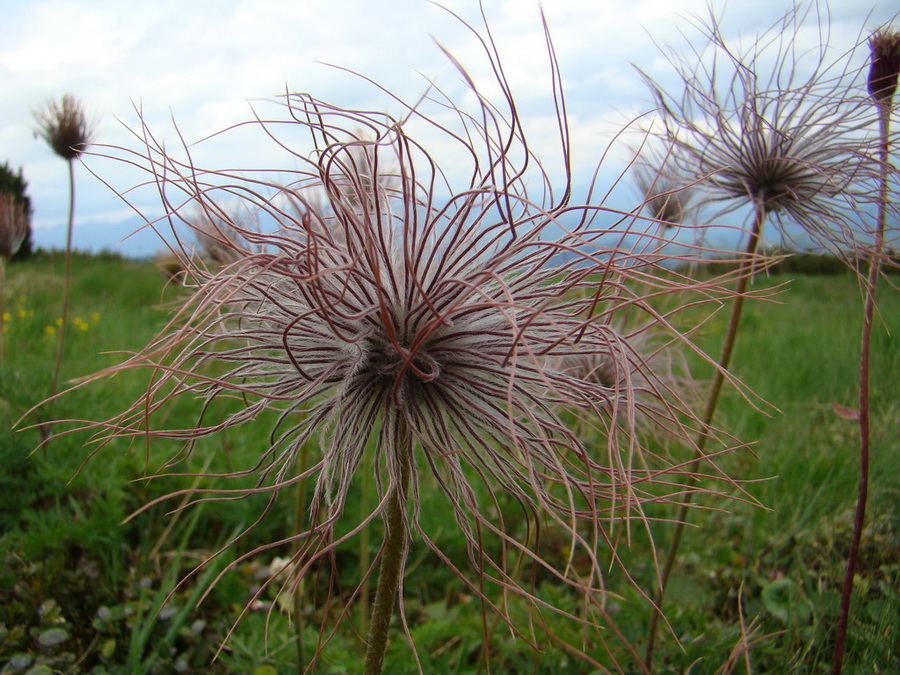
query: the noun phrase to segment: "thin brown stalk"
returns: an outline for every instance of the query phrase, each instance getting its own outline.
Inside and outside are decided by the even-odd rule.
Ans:
[[[753,273],[754,263],[762,229],[766,216],[766,210],[764,204],[757,204],[752,227],[746,248],[742,272],[738,278],[724,340],[702,419],[700,430],[695,444],[697,456],[687,470],[688,475],[697,474],[704,457],[703,451],[709,438],[712,423],[736,341],[746,290]],[[651,615],[644,662],[647,669],[652,671],[652,663],[659,620],[662,615],[662,607],[669,579],[677,557],[695,491],[689,490],[682,499],[676,519],[675,527],[654,599],[655,610]]]
[[[58,393],[59,377],[65,344],[70,302],[71,268],[75,198],[74,167],[74,158],[67,160],[69,172],[69,209],[67,229],[67,237],[64,267],[64,278],[61,317],[54,368],[51,382],[50,399]],[[50,438],[52,428],[50,424],[45,424],[40,428],[42,439],[46,442]]]
[[[880,158],[881,170],[878,203],[878,218],[868,276],[866,280],[864,312],[862,328],[859,376],[859,403],[858,420],[860,436],[859,455],[860,470],[857,499],[852,536],[846,564],[833,657],[832,674],[839,675],[842,670],[853,585],[864,524],[868,493],[870,438],[870,386],[871,336],[874,320],[877,286],[880,275],[887,215],[889,180],[889,131],[891,106],[888,98],[888,104],[879,103]]]

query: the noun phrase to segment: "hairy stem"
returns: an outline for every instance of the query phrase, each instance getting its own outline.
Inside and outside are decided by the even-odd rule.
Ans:
[[[382,556],[373,609],[371,614],[365,663],[364,675],[381,675],[383,668],[389,630],[406,558],[408,533],[405,513],[406,497],[408,492],[412,447],[406,421],[402,418],[397,421],[396,448],[391,449],[397,453],[397,460],[400,466],[400,474],[393,483],[384,516],[385,532],[382,548]]]
[[[851,542],[847,557],[833,657],[832,674],[839,675],[842,669],[853,584],[864,524],[868,492],[870,437],[870,420],[869,387],[871,336],[874,320],[877,284],[880,274],[887,214],[889,179],[889,128],[891,107],[889,100],[887,105],[879,101],[880,157],[880,182],[878,200],[878,217],[868,276],[866,282],[864,311],[862,329],[859,374],[859,428],[860,434],[859,457],[860,470],[856,508]]]
[[[757,205],[741,272],[736,285],[736,294],[732,304],[722,349],[717,363],[719,367],[715,372],[703,416],[700,431],[696,441],[696,448],[698,455],[687,470],[689,475],[697,472],[703,460],[703,453],[720,396],[725,377],[725,371],[729,366],[739,328],[745,293],[755,265],[755,257],[766,214],[763,205]],[[652,663],[658,626],[668,581],[675,563],[695,492],[689,490],[682,499],[676,519],[672,538],[661,574],[657,591],[654,599],[655,609],[651,615],[644,662],[647,669],[652,671]]]

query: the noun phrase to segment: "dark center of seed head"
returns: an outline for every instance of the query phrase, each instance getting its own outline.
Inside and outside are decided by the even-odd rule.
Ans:
[[[366,364],[364,370],[368,370],[372,375],[394,379],[398,377],[409,378],[424,382],[432,381],[438,376],[440,369],[436,361],[421,349],[417,350],[415,354],[411,354],[409,348],[402,343],[395,344],[388,340],[377,338],[368,338],[363,349],[366,355]]]

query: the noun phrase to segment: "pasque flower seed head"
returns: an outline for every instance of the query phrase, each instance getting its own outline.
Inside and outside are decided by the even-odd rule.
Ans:
[[[269,493],[269,514],[282,490],[304,479],[316,481],[306,529],[270,546],[301,542],[289,571],[297,579],[342,544],[336,529],[361,470],[374,472],[377,497],[373,511],[351,526],[351,535],[385,512],[397,494],[409,531],[511,623],[508,605],[494,606],[483,589],[493,584],[517,595],[533,608],[544,606],[518,572],[523,561],[563,581],[604,617],[603,556],[617,563],[610,528],[642,515],[641,502],[664,500],[665,472],[678,466],[643,450],[640,417],[675,427],[697,425],[696,419],[648,360],[610,340],[609,328],[623,311],[643,318],[627,340],[651,330],[666,332],[672,344],[692,346],[653,307],[658,296],[691,289],[653,277],[652,263],[602,244],[622,215],[601,205],[572,205],[568,177],[556,194],[547,189],[547,175],[525,138],[509,88],[489,39],[484,43],[505,107],[475,95],[476,111],[467,113],[446,100],[422,99],[397,117],[335,106],[306,95],[288,93],[277,105],[277,114],[261,114],[233,131],[254,131],[288,155],[290,169],[223,171],[202,169],[141,132],[148,145],[140,151],[121,150],[126,162],[143,165],[158,183],[173,231],[191,295],[169,327],[149,346],[112,371],[144,367],[155,373],[145,394],[121,415],[100,424],[100,440],[132,436],[185,441],[185,450],[159,470],[170,471],[209,436],[276,417],[257,437],[261,445],[250,466],[222,475],[223,480],[257,474],[257,487],[203,488],[188,492],[201,500]],[[533,523],[547,522],[585,556],[588,566],[575,570],[564,561],[544,560],[538,547],[507,531],[499,505],[506,500],[519,505]],[[422,492],[439,496],[467,542],[468,563],[448,558],[438,537],[422,524]],[[224,263],[210,270],[194,253],[182,229],[203,221],[198,211],[218,223]],[[177,399],[200,397],[203,404],[197,423],[182,429],[157,424],[157,417]],[[610,380],[559,365],[581,352],[612,357],[621,367]],[[563,102],[555,100],[564,166],[571,158]],[[230,201],[239,200],[242,212],[259,214],[252,228],[230,218]],[[443,166],[468,161],[467,179],[456,181]],[[241,405],[216,418],[218,400]],[[703,296],[715,300],[717,289],[707,282]],[[438,113],[428,117],[422,107],[435,102]],[[441,156],[428,151],[436,133]],[[648,277],[653,298],[641,294]],[[592,436],[584,438],[575,427],[589,427]],[[311,460],[298,467],[306,448]],[[590,424],[571,425],[572,415]]]

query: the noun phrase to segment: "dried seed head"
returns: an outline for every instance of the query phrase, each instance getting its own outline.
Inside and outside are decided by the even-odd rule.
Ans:
[[[663,330],[671,342],[693,347],[658,311],[657,299],[671,291],[679,303],[695,282],[656,276],[646,258],[605,245],[622,213],[599,205],[571,205],[568,172],[559,192],[552,191],[538,157],[527,144],[504,73],[488,40],[485,51],[505,97],[505,108],[476,95],[473,112],[442,99],[408,104],[405,118],[342,108],[304,94],[286,94],[272,116],[255,109],[250,128],[291,157],[291,169],[208,171],[140,132],[147,145],[136,153],[122,148],[123,161],[143,167],[159,185],[168,221],[198,227],[191,205],[209,210],[219,195],[240,199],[245,211],[278,224],[274,231],[249,228],[218,208],[216,229],[232,263],[210,270],[180,238],[183,266],[194,292],[168,328],[140,353],[107,372],[146,367],[155,373],[141,399],[111,421],[84,423],[101,438],[142,436],[185,441],[186,447],[158,471],[164,473],[186,458],[202,438],[251,423],[261,445],[243,467],[226,469],[235,488],[190,489],[195,500],[269,493],[268,515],[281,491],[307,478],[316,482],[305,531],[296,533],[295,581],[343,543],[335,529],[361,471],[374,472],[377,500],[356,530],[384,513],[388,494],[401,484],[410,486],[404,510],[411,531],[475,592],[493,583],[542,612],[544,605],[520,579],[548,569],[605,618],[603,580],[607,564],[619,564],[611,528],[645,516],[640,505],[674,489],[665,474],[684,468],[645,445],[639,418],[696,431],[705,427],[684,403],[671,395],[664,376],[637,346],[644,331]],[[587,561],[577,570],[520,541],[496,512],[502,499],[518,505],[530,522],[550,522]],[[423,494],[459,526],[471,565],[449,559],[421,514]],[[157,424],[169,403],[199,398],[203,401],[197,421],[176,429]],[[410,135],[415,128],[433,129],[446,161],[471,163],[455,181],[429,151],[429,141]],[[584,353],[609,364],[606,375],[558,367],[559,359]],[[624,325],[623,315],[638,315],[626,339],[611,337],[609,325]],[[560,134],[560,152],[567,167],[571,161],[568,134]],[[561,131],[566,128],[564,104],[553,100]],[[583,435],[568,423],[574,415],[591,434]],[[436,103],[440,116],[427,116],[427,103]],[[720,294],[704,281],[703,298]],[[606,619],[579,619],[584,629]],[[256,487],[247,488],[246,475],[258,475]],[[487,601],[511,624],[513,615]]]
[[[682,176],[682,184],[700,183],[723,208],[719,215],[749,206],[767,213],[785,237],[790,237],[790,226],[798,225],[817,243],[831,250],[848,251],[859,247],[859,212],[870,199],[869,181],[876,175],[876,163],[869,160],[873,111],[847,92],[858,91],[860,71],[851,64],[851,52],[833,61],[826,39],[816,50],[807,50],[797,43],[805,23],[822,19],[812,5],[803,12],[797,6],[743,49],[727,40],[713,12],[705,24],[697,24],[703,44],[690,43],[685,53],[671,52],[669,59],[681,81],[678,89],[667,90],[647,75],[643,75],[659,107],[662,141],[671,151],[670,167]]]
[[[629,405],[629,401],[640,401],[638,422],[644,432],[657,437],[682,436],[682,431],[675,428],[666,420],[665,407],[659,402],[671,400],[685,402],[691,408],[697,406],[698,382],[692,376],[683,351],[659,330],[619,330],[608,326],[603,328],[606,344],[602,350],[578,349],[562,356],[549,366],[571,376],[600,387],[595,393],[605,391],[607,402],[603,409],[608,411]],[[654,378],[648,379],[646,374],[651,372]]]
[[[28,215],[24,204],[17,200],[12,194],[0,193],[0,257],[8,259],[17,252],[28,231]]]
[[[895,94],[900,76],[900,32],[891,30],[880,29],[873,34],[869,41],[871,52],[871,62],[867,84],[870,95],[879,103],[890,105]]]
[[[198,253],[211,265],[224,266],[235,262],[239,259],[241,247],[247,247],[247,242],[243,241],[240,232],[249,231],[259,232],[259,228],[254,223],[248,222],[248,216],[238,211],[231,213],[218,206],[207,201],[197,202],[196,214],[188,220],[198,242]]]
[[[52,100],[47,102],[45,109],[35,112],[34,116],[38,126],[37,132],[51,147],[56,154],[68,161],[76,158],[83,153],[93,141],[94,135],[94,130],[87,119],[83,108],[79,100],[71,94],[65,94],[59,102]]]
[[[666,155],[651,150],[640,153],[635,159],[633,170],[634,181],[644,200],[644,212],[657,221],[666,229],[678,227],[686,222],[694,206],[699,193],[694,187],[685,185],[674,172],[668,171],[666,165],[668,159]]]

